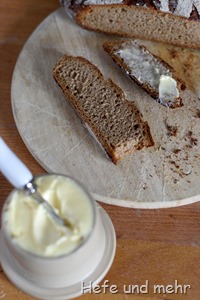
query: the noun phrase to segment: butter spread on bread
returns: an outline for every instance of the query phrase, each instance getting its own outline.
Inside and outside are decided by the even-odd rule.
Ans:
[[[179,95],[179,91],[177,87],[177,83],[176,80],[171,77],[172,76],[161,75],[159,81],[159,99],[160,103],[164,105],[169,106],[169,103],[176,103],[180,96]]]
[[[106,42],[103,46],[106,52],[110,55],[114,62],[118,64],[127,74],[130,78],[145,90],[151,97],[155,99],[162,104],[171,108],[179,107],[183,105],[178,91],[182,89],[183,82],[175,77],[173,69],[165,62],[156,56],[150,53],[145,47],[140,45],[135,41],[112,41],[110,42]]]

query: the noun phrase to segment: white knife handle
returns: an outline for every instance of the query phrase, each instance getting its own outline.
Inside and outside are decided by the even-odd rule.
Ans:
[[[0,170],[10,183],[15,187],[19,189],[23,189],[25,185],[33,179],[33,176],[29,169],[25,166],[23,162],[14,154],[1,137],[0,138]]]

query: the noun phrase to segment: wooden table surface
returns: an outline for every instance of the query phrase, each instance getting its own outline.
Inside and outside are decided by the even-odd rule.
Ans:
[[[109,214],[116,229],[117,241],[117,248],[115,260],[110,270],[100,285],[107,279],[110,287],[113,283],[118,289],[118,293],[114,294],[106,290],[105,294],[103,288],[100,294],[90,294],[84,295],[79,299],[133,299],[137,300],[148,299],[185,299],[196,300],[200,299],[200,202],[191,205],[170,209],[148,210],[131,209],[101,204]],[[0,134],[9,145],[31,170],[35,174],[45,173],[41,166],[34,160],[24,144],[18,132],[12,115],[10,90],[13,70],[18,56],[25,42],[31,33],[44,18],[59,7],[59,1],[55,0],[0,0],[0,57],[1,61],[0,72]],[[12,285],[1,270],[0,277],[0,299],[34,299]],[[0,204],[3,204],[12,187],[0,173]],[[140,287],[145,284],[149,286],[146,294],[143,288],[137,293],[127,293],[129,287],[136,284]],[[164,290],[159,293],[154,290],[154,285],[163,285]],[[177,282],[183,289],[172,290],[168,285],[175,286]],[[183,290],[184,285],[189,287]]]

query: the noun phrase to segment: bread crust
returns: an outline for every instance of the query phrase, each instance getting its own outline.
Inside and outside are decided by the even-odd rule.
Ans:
[[[132,80],[144,90],[153,98],[159,102],[159,94],[158,90],[154,89],[150,84],[141,83],[137,78],[131,75],[131,70],[130,68],[119,55],[115,54],[115,50],[116,51],[122,48],[126,43],[131,43],[124,40],[125,41],[122,40],[118,41],[108,41],[103,44],[103,46],[104,50],[108,53],[114,62],[124,71],[125,71],[129,78]],[[172,73],[172,77],[176,80],[178,89],[180,93],[180,91],[185,89],[185,84],[181,79],[177,77],[174,69],[166,62],[159,57],[155,55],[154,55],[144,46],[138,46],[142,49],[143,49],[148,52],[167,69]],[[183,106],[183,102],[180,96],[179,98],[177,98],[176,102],[170,104],[168,107],[173,108],[177,108]]]
[[[75,16],[76,22],[82,27],[89,30],[125,37],[126,37],[150,40],[156,42],[162,42],[170,44],[193,48],[200,48],[200,21],[190,20],[181,16],[157,10],[151,7],[145,8],[140,6],[123,4],[102,4],[94,5],[96,4],[88,6],[82,7]],[[127,20],[129,16],[129,23],[127,26]],[[137,29],[141,27],[141,30]]]
[[[150,129],[147,123],[143,121],[142,116],[136,106],[124,98],[124,94],[122,90],[110,79],[106,80],[98,68],[83,57],[76,57],[64,55],[57,63],[53,70],[53,75],[55,80],[72,106],[83,122],[87,124],[105,150],[108,156],[111,158],[112,162],[116,164],[123,158],[128,154],[132,153],[136,150],[141,149],[144,147],[149,147],[154,145],[153,139],[150,132]],[[90,72],[92,72],[98,77],[102,80],[102,84],[109,85],[114,89],[123,102],[123,105],[127,106],[128,109],[132,111],[133,117],[137,115],[137,119],[140,123],[142,136],[138,142],[133,141],[133,146],[127,147],[123,146],[128,142],[131,146],[131,141],[122,142],[121,144],[111,144],[109,138],[102,133],[98,126],[93,120],[92,116],[88,115],[88,114],[79,103],[78,99],[72,92],[70,88],[70,83],[62,79],[61,80],[60,71],[65,64],[65,62],[70,60],[74,60],[80,63],[84,64],[84,66],[89,68]]]

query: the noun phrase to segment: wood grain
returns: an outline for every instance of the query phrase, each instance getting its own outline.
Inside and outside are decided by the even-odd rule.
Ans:
[[[108,36],[87,31],[80,28],[63,10],[59,9],[52,14],[35,30],[24,47],[17,62],[12,81],[12,105],[17,127],[27,147],[34,156],[47,171],[73,176],[83,183],[93,194],[95,199],[111,204],[137,208],[155,208],[177,206],[198,201],[200,192],[198,180],[200,173],[199,159],[200,151],[198,140],[200,133],[200,123],[197,113],[200,109],[198,97],[199,85],[197,91],[193,93],[187,88],[182,94],[184,105],[181,109],[169,109],[157,103],[147,94],[124,75],[119,68],[115,66],[103,49],[102,45]],[[130,101],[134,101],[149,124],[155,144],[154,147],[137,151],[122,161],[116,166],[110,161],[82,123],[54,81],[52,71],[59,58],[66,53],[70,55],[82,56],[94,63],[102,72],[107,79],[109,77],[120,85],[126,96]],[[190,74],[192,77],[192,70],[196,70],[196,77],[200,78],[198,63],[200,59],[200,52],[172,47],[171,49],[165,46],[170,57],[172,51],[177,53],[175,62],[183,67],[192,55],[196,58],[191,66]],[[156,50],[158,45],[154,43]]]
[[[199,268],[200,258],[200,201],[198,203],[171,209],[145,210],[125,208],[103,204],[102,205],[110,215],[116,230],[117,238],[117,251],[114,263],[111,269],[105,278],[111,283],[118,285],[120,289],[126,284],[143,284],[145,280],[149,280],[150,285],[159,284],[171,284],[176,280],[182,284],[190,284],[191,288],[186,295],[182,294],[154,294],[150,288],[149,294],[129,295],[125,295],[121,289],[117,295],[105,294],[93,295],[85,295],[79,299],[118,300],[124,300],[131,299],[135,300],[172,299],[180,300],[184,299],[195,300],[199,300],[200,290],[199,284],[200,272]],[[45,172],[31,155],[22,141],[16,128],[12,115],[10,93],[12,73],[18,56],[26,40],[39,23],[50,13],[58,8],[58,1],[52,0],[47,1],[29,0],[14,1],[0,0],[0,55],[1,59],[0,78],[0,134],[5,140],[11,148],[15,150],[17,154],[30,168],[34,174],[39,174]],[[5,300],[16,299],[24,300],[33,298],[25,294],[12,285],[1,270],[0,277],[0,297]],[[11,190],[11,187],[0,173],[0,204],[2,205],[6,197]]]

